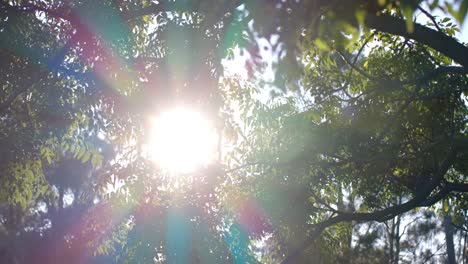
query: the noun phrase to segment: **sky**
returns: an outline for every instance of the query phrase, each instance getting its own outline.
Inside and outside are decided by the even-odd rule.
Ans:
[[[461,31],[456,34],[456,38],[465,43],[468,43],[468,21],[467,17],[462,25],[461,26],[458,22],[457,24],[460,30]],[[441,10],[437,9],[430,13],[440,19],[449,16],[454,21],[456,21],[452,16],[448,15]],[[416,13],[418,23],[423,24],[430,20],[425,15],[419,12],[420,13]],[[440,5],[444,5],[445,2],[453,2],[451,3],[455,2],[453,0],[451,1],[441,1]],[[429,8],[423,7],[425,10],[429,10]]]

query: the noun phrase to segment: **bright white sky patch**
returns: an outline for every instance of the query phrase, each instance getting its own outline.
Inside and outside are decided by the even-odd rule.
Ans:
[[[215,155],[217,140],[217,136],[211,122],[203,117],[200,113],[187,109],[181,108],[177,108],[170,111],[163,113],[152,121],[151,141],[149,147],[151,158],[155,160],[161,167],[175,173],[187,173],[193,171],[198,167],[209,163]]]

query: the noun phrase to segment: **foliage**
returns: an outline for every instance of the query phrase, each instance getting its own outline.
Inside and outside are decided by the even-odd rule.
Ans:
[[[467,12],[468,1],[351,1],[157,1],[31,1],[0,2],[0,79],[0,172],[0,258],[13,263],[45,262],[206,263],[339,263],[367,263],[398,260],[400,252],[419,247],[411,243],[439,231],[434,219],[450,215],[460,238],[467,230],[467,86],[468,48],[454,37],[458,30],[454,19],[434,17],[433,11],[441,9],[461,24]],[[174,105],[185,105],[201,111],[216,122],[217,131],[225,139],[221,159],[179,179],[173,178],[145,155],[145,146],[150,136],[150,117]],[[378,247],[376,242],[386,230],[396,230],[405,215],[414,220],[422,206],[430,215],[408,228],[404,239],[392,240],[400,230],[383,237],[393,248]],[[223,60],[231,57],[237,49],[249,56],[245,66],[249,78],[241,79],[225,74]],[[264,76],[266,70],[260,39],[268,40],[274,81],[268,84]],[[421,24],[413,20],[415,12],[421,12],[429,22]],[[433,252],[416,253],[413,260],[427,259]],[[373,258],[362,258],[363,247]],[[269,100],[262,100],[268,89],[272,90]],[[362,234],[360,230],[367,225],[369,232]]]

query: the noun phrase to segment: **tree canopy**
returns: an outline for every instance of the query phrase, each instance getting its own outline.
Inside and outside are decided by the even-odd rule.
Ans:
[[[10,263],[152,263],[387,263],[468,262],[467,232],[468,228],[468,126],[468,46],[456,38],[468,10],[468,1],[405,0],[299,1],[246,0],[194,1],[105,0],[101,1],[19,0],[0,2],[0,258]],[[148,156],[148,143],[151,139],[152,117],[179,105],[197,110],[213,122],[218,139],[217,158],[191,172],[173,174]],[[226,60],[240,61],[245,58],[246,77],[228,74]],[[445,242],[440,244],[436,234],[444,234]]]

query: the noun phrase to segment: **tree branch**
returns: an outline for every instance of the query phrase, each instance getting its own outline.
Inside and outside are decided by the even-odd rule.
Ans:
[[[387,208],[382,210],[369,213],[341,213],[324,221],[314,225],[314,229],[309,235],[307,239],[294,250],[283,260],[282,264],[291,263],[295,263],[296,258],[313,243],[313,242],[326,228],[341,222],[349,222],[354,221],[359,222],[378,221],[382,222],[390,219],[398,215],[409,211],[421,205],[439,184],[448,170],[451,166],[453,161],[456,156],[456,151],[452,150],[439,168],[434,178],[426,184],[416,193],[412,199],[405,203]]]
[[[418,78],[409,80],[402,81],[398,80],[394,80],[387,78],[381,78],[372,76],[368,74],[353,63],[346,58],[345,54],[338,50],[337,52],[346,64],[363,76],[371,81],[382,82],[388,83],[388,84],[400,86],[410,84],[427,82],[433,78],[443,74],[453,73],[454,74],[468,74],[468,68],[463,67],[459,66],[447,66],[439,67],[433,70],[426,73],[422,76]]]
[[[462,44],[455,39],[445,34],[421,25],[417,23],[414,23],[414,32],[412,33],[408,32],[404,20],[390,15],[380,15],[368,14],[365,21],[367,27],[375,29],[379,31],[401,36],[406,38],[410,38],[428,46],[450,58],[464,67],[468,67],[468,47]]]
[[[437,29],[440,33],[441,31],[441,30],[434,16],[432,15],[427,11],[420,6],[418,6],[418,10],[419,10],[424,14],[432,21],[434,25]]]
[[[442,74],[446,74],[450,73],[457,74],[468,74],[468,68],[457,66],[444,66],[435,69],[429,72],[428,72],[419,78],[413,80],[403,81],[402,80],[401,84],[410,84],[418,82],[426,82],[432,79],[433,78],[438,76]]]
[[[468,192],[468,183],[452,183],[450,182],[446,184],[446,188],[450,190],[450,191],[459,192]]]
[[[443,188],[437,193],[429,197],[422,202],[421,202],[420,206],[424,207],[428,207],[433,205],[445,197],[452,192],[468,192],[468,183],[446,183],[445,187]]]

